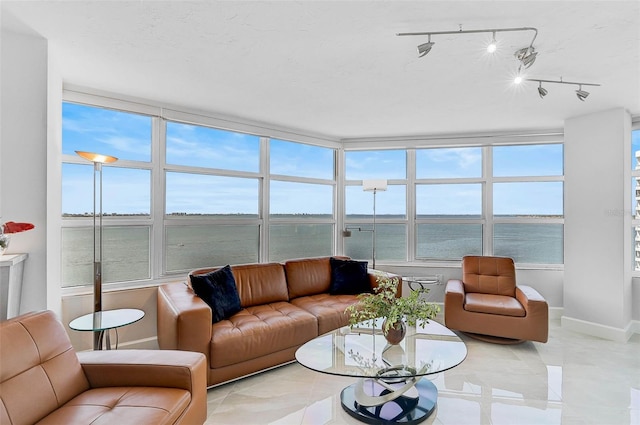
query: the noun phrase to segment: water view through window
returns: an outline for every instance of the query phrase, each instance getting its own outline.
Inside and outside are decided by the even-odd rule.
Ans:
[[[265,261],[280,261],[292,258],[342,254],[358,259],[372,261],[373,225],[373,193],[362,190],[362,179],[387,179],[387,189],[376,193],[376,262],[400,262],[459,261],[462,256],[489,254],[509,256],[522,263],[555,265],[563,263],[563,151],[561,143],[515,145],[372,150],[324,147],[197,124],[197,116],[187,123],[166,120],[159,115],[120,110],[63,102],[62,193],[62,286],[90,285],[92,281],[92,165],[73,153],[78,149],[117,156],[120,160],[103,168],[104,230],[104,279],[105,283],[152,280],[185,273],[196,268]],[[488,245],[493,252],[482,251]]]

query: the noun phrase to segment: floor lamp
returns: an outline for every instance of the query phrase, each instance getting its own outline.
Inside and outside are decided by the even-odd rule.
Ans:
[[[387,191],[387,179],[371,179],[369,180],[363,180],[363,191],[373,191],[373,225],[372,258],[372,268],[375,269],[376,249],[376,195],[378,191]]]
[[[94,166],[93,181],[93,229],[94,257],[93,262],[94,266],[94,321],[98,320],[98,316],[95,313],[102,311],[102,263],[103,233],[102,219],[103,215],[102,204],[102,164],[116,162],[117,158],[112,156],[82,151],[76,151],[77,155],[92,162]],[[94,332],[94,350],[99,350],[101,343],[100,332]]]

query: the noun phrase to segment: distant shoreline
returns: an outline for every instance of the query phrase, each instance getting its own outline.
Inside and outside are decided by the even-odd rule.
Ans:
[[[171,213],[165,217],[194,217],[251,218],[258,218],[258,214],[244,214],[240,213],[232,214],[211,214],[189,213]],[[304,217],[330,219],[334,217],[330,214],[317,214],[299,213],[297,214],[271,214],[270,218],[295,218]],[[453,218],[472,219],[479,219],[483,217],[476,215],[453,214],[449,215],[437,214],[430,215],[425,214],[417,216],[418,219],[431,218],[438,218],[449,219]],[[525,214],[516,214],[514,215],[494,215],[494,217],[503,218],[563,218],[563,215]],[[102,217],[148,217],[151,215],[140,213],[124,214],[114,213],[104,213]],[[376,219],[405,219],[406,215],[392,214],[376,214]],[[62,218],[89,218],[93,217],[93,213],[74,214],[70,213],[63,213]],[[347,220],[362,219],[373,219],[372,215],[355,214],[346,216]]]

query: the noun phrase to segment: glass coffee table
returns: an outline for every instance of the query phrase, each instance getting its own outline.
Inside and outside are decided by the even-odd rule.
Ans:
[[[431,320],[423,327],[408,327],[406,337],[397,345],[389,345],[382,334],[381,327],[382,319],[377,319],[375,324],[368,321],[351,328],[347,326],[320,336],[302,345],[296,352],[296,360],[302,365],[312,370],[326,374],[359,378],[357,382],[343,389],[341,393],[341,403],[344,410],[353,417],[370,424],[387,424],[391,423],[416,424],[428,418],[435,409],[437,401],[437,389],[431,381],[421,378],[427,375],[435,374],[455,367],[466,358],[467,350],[463,341],[454,333],[443,325]]]

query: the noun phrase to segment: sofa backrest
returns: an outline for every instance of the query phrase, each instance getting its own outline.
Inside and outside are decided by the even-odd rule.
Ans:
[[[288,295],[286,279],[283,265],[279,263],[253,263],[255,264],[232,265],[231,268],[236,284],[242,308],[276,302],[283,301],[285,302],[289,300]],[[191,286],[190,276],[205,274],[219,269],[220,267],[196,269],[189,273],[189,286]]]
[[[503,295],[515,297],[516,280],[515,267],[513,259],[504,257],[478,256],[465,256],[462,260],[463,281],[465,292]]]
[[[316,258],[311,258],[295,259],[289,260],[284,263],[289,294],[290,299],[329,292],[331,281],[331,272],[330,257],[318,257]],[[349,257],[337,256],[333,258],[345,259],[349,259]]]
[[[236,283],[242,307],[247,307],[255,305],[260,305],[269,303],[289,300],[285,272],[282,264],[276,263],[262,263],[258,264],[236,265],[231,267]]]
[[[0,423],[13,425],[32,424],[38,421],[74,397],[88,389],[89,385],[67,334],[63,326],[51,311],[43,311],[23,315],[0,323]]]

